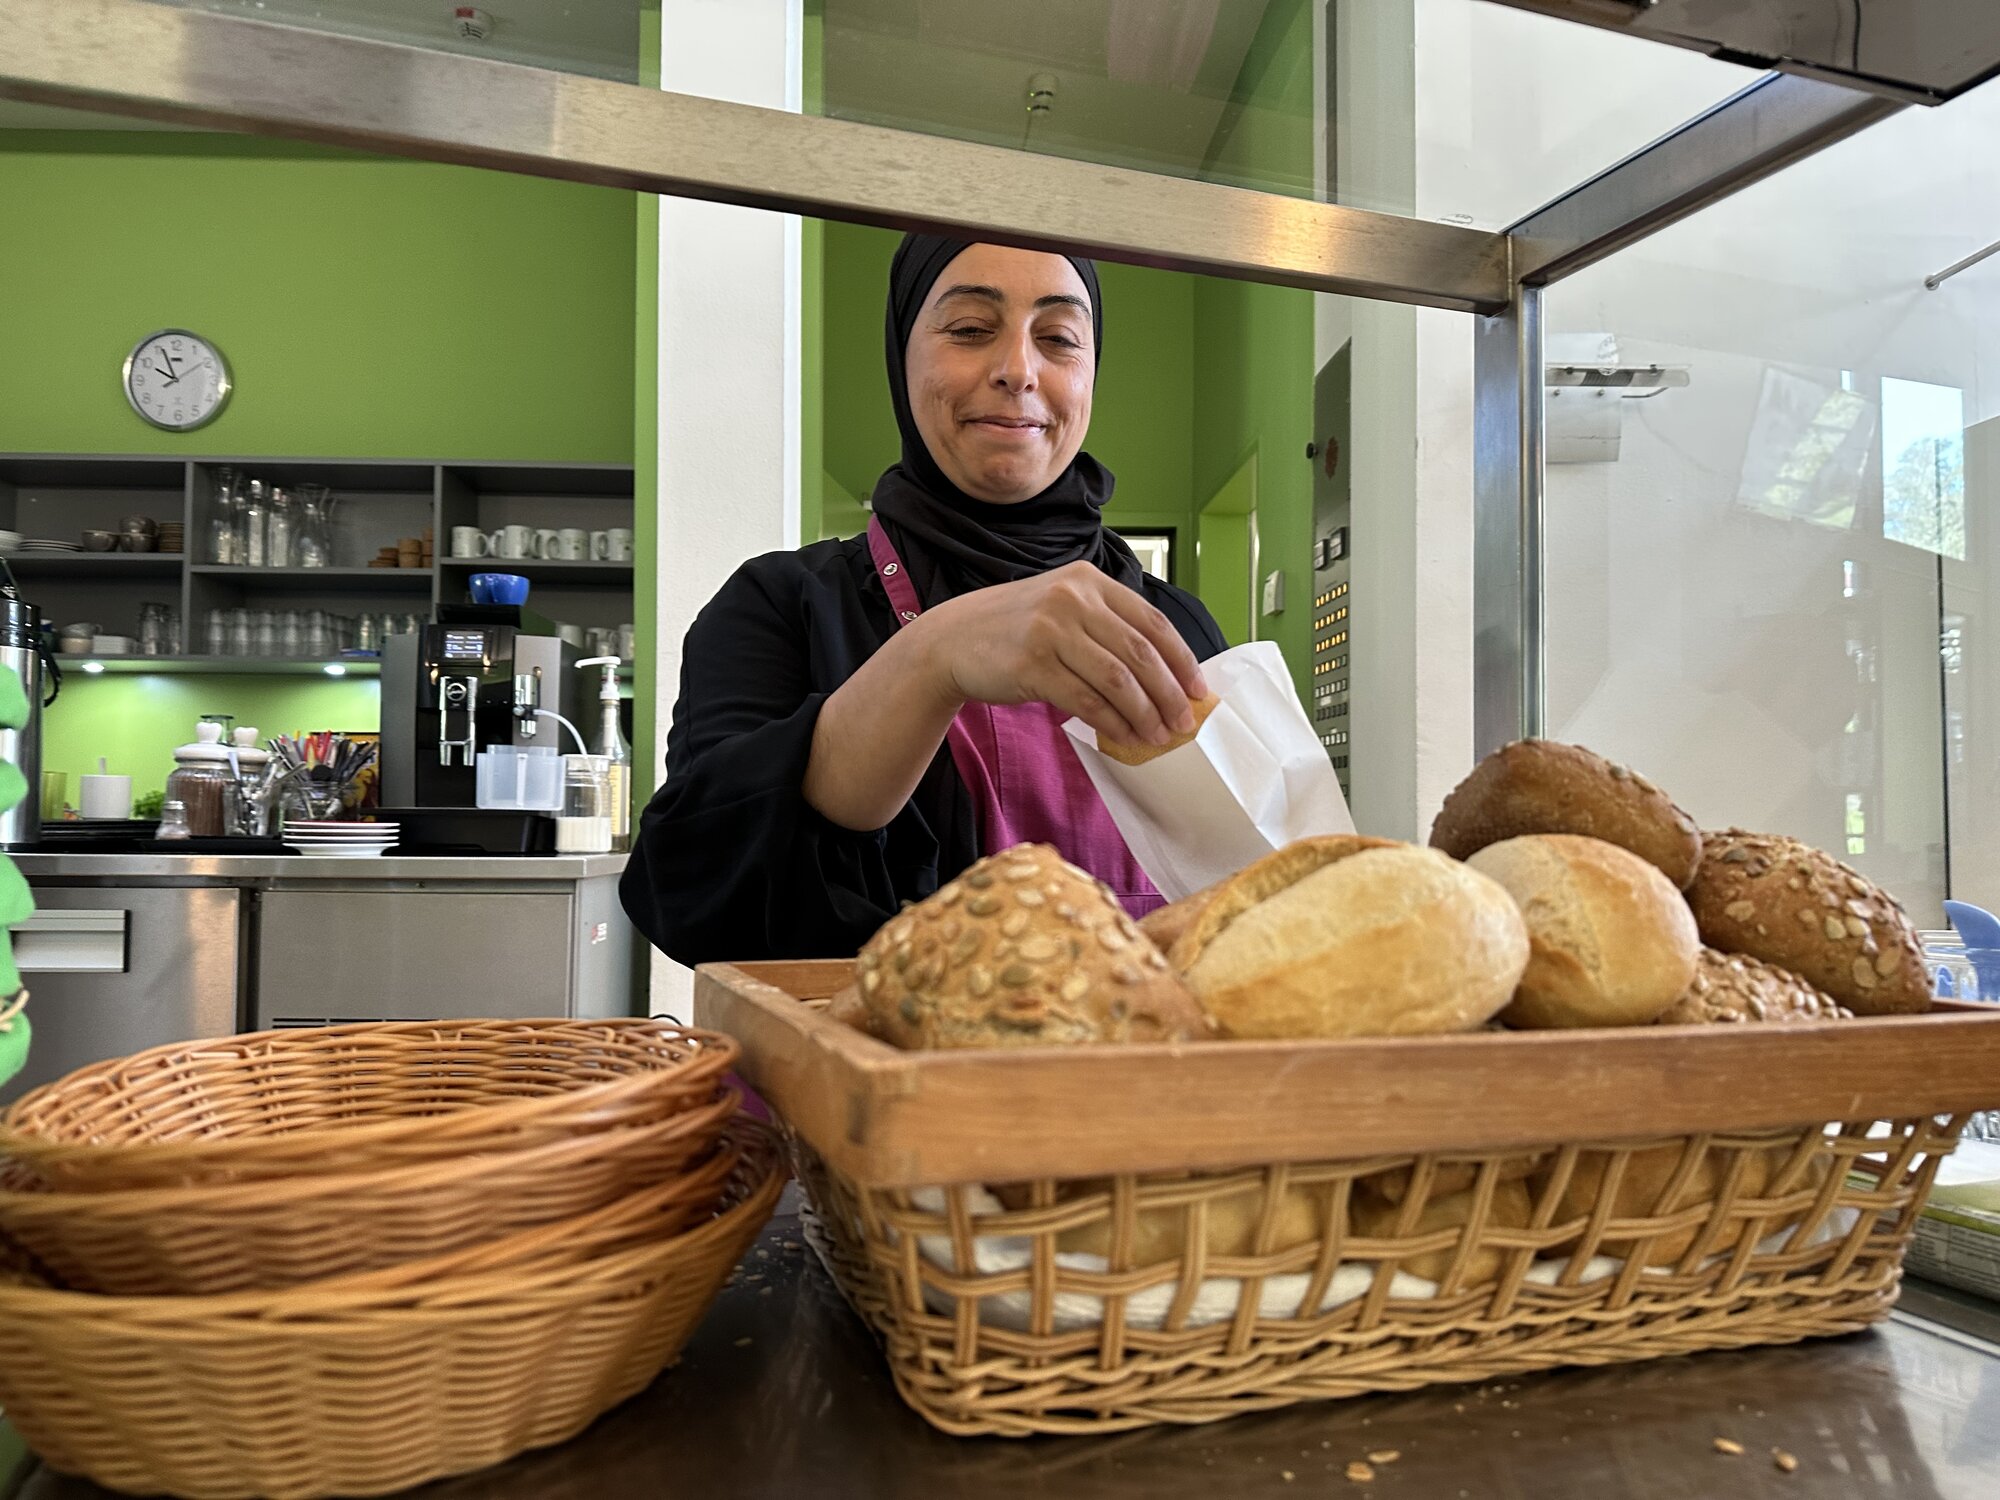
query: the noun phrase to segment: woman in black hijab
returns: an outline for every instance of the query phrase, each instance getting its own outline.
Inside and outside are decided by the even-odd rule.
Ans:
[[[1225,647],[1215,622],[1195,598],[1143,573],[1129,549],[1101,520],[1113,477],[1082,449],[1104,330],[1096,270],[1087,260],[927,236],[907,236],[892,263],[885,349],[903,456],[875,485],[869,532],[747,562],[702,611],[688,633],[663,785],[645,812],[620,894],[634,924],[679,962],[852,954],[903,902],[923,898],[982,854],[1023,837],[1044,837],[1116,887],[1136,911],[1150,894],[1071,753],[1055,749],[1060,720],[1074,714],[1109,738],[1156,743],[1193,726],[1189,699],[1205,692],[1197,663]]]

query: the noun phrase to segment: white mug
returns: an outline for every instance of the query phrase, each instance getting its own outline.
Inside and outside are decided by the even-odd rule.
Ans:
[[[560,557],[565,560],[578,561],[587,560],[590,554],[590,536],[586,530],[575,528],[565,528],[558,533],[560,541]]]
[[[589,533],[589,555],[592,561],[608,561],[608,533],[603,530],[596,530]]]
[[[488,556],[491,550],[491,542],[487,535],[475,526],[454,526],[451,531],[451,543],[452,555],[457,558],[476,559]]]
[[[575,647],[582,648],[584,644],[584,631],[582,627],[567,623],[562,623],[557,626],[558,634],[563,641]]]
[[[552,529],[538,529],[535,533],[535,555],[543,559],[556,559],[562,556],[559,539],[559,531]]]
[[[534,529],[524,525],[509,525],[501,528],[492,534],[490,539],[492,555],[511,560],[529,559],[536,557]]]
[[[635,633],[634,624],[624,623],[617,628],[617,649],[615,654],[628,663],[634,660],[635,642]]]
[[[610,528],[603,532],[593,534],[593,555],[612,562],[631,562],[634,554],[634,532],[629,528]],[[595,551],[596,536],[604,537],[604,547],[601,553]]]
[[[87,774],[80,778],[79,810],[84,818],[125,820],[131,818],[132,806],[131,779],[129,775]]]

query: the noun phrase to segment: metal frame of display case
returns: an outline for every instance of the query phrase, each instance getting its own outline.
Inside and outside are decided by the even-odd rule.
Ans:
[[[1896,101],[1791,74],[1770,74],[1502,231],[1487,231],[951,139],[717,101],[607,80],[133,0],[0,0],[0,97],[904,229],[933,230],[1162,268],[1461,311],[1475,317],[1475,731],[1478,751],[1542,729],[1543,288],[1901,109]]]

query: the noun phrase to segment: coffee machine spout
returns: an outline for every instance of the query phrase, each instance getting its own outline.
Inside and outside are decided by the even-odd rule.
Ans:
[[[538,716],[542,702],[542,674],[539,666],[528,673],[515,673],[512,711],[518,725],[518,735],[524,739],[536,738],[538,727]]]

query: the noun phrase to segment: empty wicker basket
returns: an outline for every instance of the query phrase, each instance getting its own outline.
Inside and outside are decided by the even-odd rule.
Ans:
[[[0,1115],[0,1159],[10,1158],[48,1189],[131,1189],[394,1168],[493,1150],[524,1150],[595,1133],[655,1123],[709,1103],[738,1052],[731,1039],[658,1021],[551,1019],[378,1023],[268,1032],[166,1046],[85,1068],[28,1094]]]
[[[646,1385],[677,1352],[776,1204],[784,1180],[770,1134],[748,1121],[730,1128],[742,1154],[719,1203],[703,1223],[665,1239],[643,1205],[619,1204],[561,1234],[540,1232],[433,1267],[405,1286],[410,1269],[340,1285],[200,1298],[117,1298],[54,1290],[0,1277],[0,1405],[45,1462],[120,1490],[194,1497],[372,1495],[496,1463],[522,1450],[561,1442]]]

